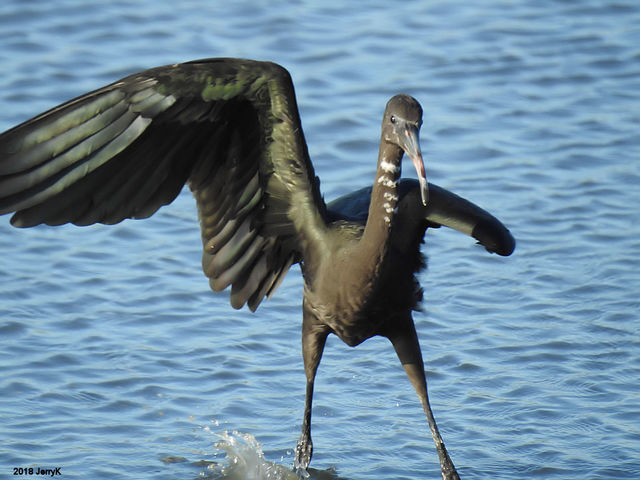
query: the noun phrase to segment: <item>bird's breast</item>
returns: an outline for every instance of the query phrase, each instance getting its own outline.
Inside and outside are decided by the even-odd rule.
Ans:
[[[384,322],[402,312],[407,312],[414,308],[420,299],[419,290],[414,274],[420,262],[418,248],[407,249],[391,246],[378,255],[363,255],[356,241],[343,243],[340,247],[330,249],[331,254],[323,257],[317,263],[303,265],[305,303],[315,318],[317,323],[327,327],[347,344],[354,347],[383,330]]]

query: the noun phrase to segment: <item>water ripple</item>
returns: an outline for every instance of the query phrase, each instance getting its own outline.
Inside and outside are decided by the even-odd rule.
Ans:
[[[631,479],[640,477],[637,383],[640,372],[638,326],[640,166],[640,114],[640,12],[634,2],[416,2],[398,6],[376,0],[369,8],[330,1],[317,5],[282,2],[183,2],[178,10],[171,4],[60,1],[55,3],[7,1],[0,6],[0,126],[2,130],[70,98],[143,68],[213,55],[272,59],[286,65],[293,74],[310,151],[327,199],[368,183],[373,177],[381,111],[387,98],[400,90],[414,95],[424,104],[423,151],[431,179],[489,209],[507,224],[519,242],[514,256],[506,259],[490,255],[463,236],[443,229],[427,232],[429,271],[422,276],[426,309],[416,315],[436,419],[463,478]],[[186,191],[174,203],[148,220],[109,227],[12,229],[4,218],[0,224],[0,370],[0,435],[3,439],[0,465],[60,466],[68,478],[289,478],[302,412],[305,385],[299,346],[301,281],[298,268],[292,270],[275,297],[254,314],[229,308],[226,294],[211,294],[200,270],[200,243],[195,206]],[[380,338],[351,350],[334,339],[329,342],[319,373],[314,408],[314,478],[438,478],[437,460],[420,406],[388,343]]]

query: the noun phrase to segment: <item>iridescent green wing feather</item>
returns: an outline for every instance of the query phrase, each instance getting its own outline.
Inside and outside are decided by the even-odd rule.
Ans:
[[[204,246],[203,267],[216,291],[232,284],[231,304],[238,308],[246,303],[254,310],[265,295],[272,294],[291,264],[297,261],[309,240],[325,228],[325,210],[303,138],[292,84],[288,72],[276,64],[235,59],[211,59],[145,70],[61,105],[0,135],[0,214],[16,212],[11,221],[15,225],[117,223],[126,218],[145,218],[173,200],[186,182],[197,199]]]

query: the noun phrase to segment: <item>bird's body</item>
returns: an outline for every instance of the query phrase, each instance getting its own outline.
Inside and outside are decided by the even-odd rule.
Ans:
[[[416,309],[422,297],[420,286],[414,275],[425,265],[420,249],[422,236],[427,226],[425,221],[419,222],[411,215],[405,215],[405,208],[398,209],[389,232],[389,240],[380,251],[374,252],[377,257],[365,262],[359,255],[360,241],[365,230],[366,218],[350,217],[337,210],[331,210],[331,203],[328,207],[330,214],[343,217],[331,223],[334,240],[331,253],[317,271],[307,275],[303,263],[303,272],[305,276],[305,302],[314,314],[348,345],[355,346],[375,335],[380,334],[383,323],[393,318],[400,312],[406,312]],[[420,204],[420,198],[412,196],[406,200],[418,208]],[[414,231],[415,235],[405,237],[401,232]],[[416,194],[419,187],[414,185]],[[339,290],[334,285],[341,285]]]
[[[293,263],[301,263],[304,280],[302,343],[307,385],[302,434],[296,450],[295,467],[306,470],[312,455],[310,428],[314,378],[328,334],[335,334],[352,347],[377,334],[389,338],[423,405],[437,449],[444,479],[459,478],[441,439],[429,406],[421,354],[411,314],[421,302],[422,291],[414,274],[425,265],[419,247],[427,227],[449,226],[477,238],[487,249],[508,256],[516,245],[507,229],[489,213],[446,190],[426,182],[418,138],[423,112],[416,99],[400,94],[389,100],[383,117],[378,166],[372,187],[354,192],[325,206],[307,151],[290,76],[285,69],[273,63],[234,59],[210,59],[145,70],[61,105],[0,135],[0,214],[14,212],[13,225],[116,223],[126,218],[145,218],[173,200],[185,183],[189,186],[197,202],[203,242],[203,269],[215,291],[231,287],[231,306],[256,309],[265,296],[271,296]],[[412,158],[419,180],[399,180],[403,153]]]

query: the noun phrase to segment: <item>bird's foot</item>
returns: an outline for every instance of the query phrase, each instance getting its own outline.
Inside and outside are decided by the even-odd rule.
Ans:
[[[306,479],[309,475],[307,469],[311,460],[313,447],[311,439],[303,435],[299,440],[295,450],[294,469],[299,476]]]

